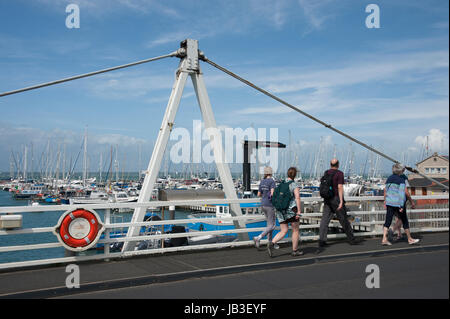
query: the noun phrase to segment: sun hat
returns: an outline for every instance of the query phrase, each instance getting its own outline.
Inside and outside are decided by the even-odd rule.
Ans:
[[[264,175],[272,175],[272,168],[270,166],[266,166],[265,168],[264,166]]]

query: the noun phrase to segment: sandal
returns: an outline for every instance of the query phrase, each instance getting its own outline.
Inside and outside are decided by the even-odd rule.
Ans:
[[[403,236],[400,234],[398,234],[394,233],[393,236],[393,240],[396,241],[396,242],[401,240]]]
[[[393,244],[391,242],[388,241],[380,243],[384,246],[390,246]]]

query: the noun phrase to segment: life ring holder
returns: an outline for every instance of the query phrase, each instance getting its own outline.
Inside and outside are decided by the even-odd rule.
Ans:
[[[87,250],[91,248],[96,244],[105,228],[96,212],[92,210],[83,208],[78,208],[69,210],[62,214],[58,222],[52,231],[56,236],[61,244],[68,250],[78,252]]]

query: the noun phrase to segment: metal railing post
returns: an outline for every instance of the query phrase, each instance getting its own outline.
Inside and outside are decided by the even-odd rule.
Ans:
[[[105,223],[107,227],[106,226],[105,233],[105,237],[104,237],[106,241],[109,241],[110,237],[110,228],[108,227],[111,223],[111,209],[106,209],[105,212]],[[109,243],[105,243],[104,246],[104,253],[105,257],[108,257],[110,254],[110,245]],[[107,262],[110,259],[106,259]]]

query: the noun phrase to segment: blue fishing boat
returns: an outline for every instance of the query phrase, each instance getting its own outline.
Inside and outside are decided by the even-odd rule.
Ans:
[[[215,212],[203,213],[195,213],[188,216],[193,219],[193,222],[188,224],[189,231],[215,231],[235,229],[233,221],[225,220],[225,218],[232,218],[228,204],[215,205]],[[244,203],[239,205],[244,215],[254,217],[254,219],[246,222],[246,228],[264,228],[267,224],[265,216],[260,209],[260,203]],[[200,218],[224,218],[223,220],[213,220],[205,222],[197,222],[194,220]],[[255,232],[249,232],[249,239],[259,235],[262,232],[259,231]],[[237,233],[223,234],[225,236],[237,237]],[[275,225],[279,226],[278,220]],[[274,233],[275,235],[278,231],[276,229]]]

